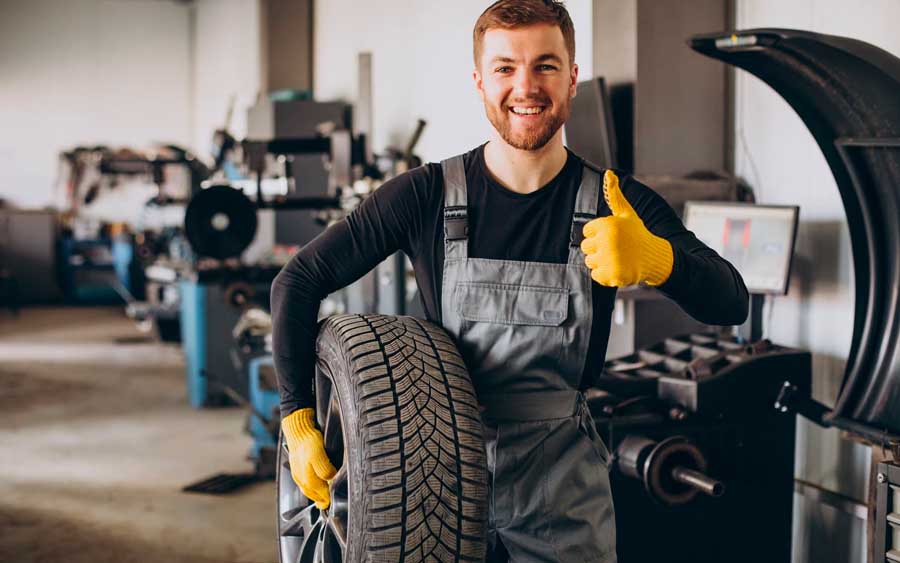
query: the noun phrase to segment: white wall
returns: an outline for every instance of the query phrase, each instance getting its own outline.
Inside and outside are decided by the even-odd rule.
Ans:
[[[627,83],[634,83],[637,77],[637,0],[592,0],[593,12],[593,51],[594,55],[593,68],[595,76],[603,76],[609,85]]]
[[[173,2],[104,0],[0,0],[0,147],[0,196],[22,206],[36,207],[50,204],[54,191],[58,152],[78,144],[100,144],[145,146],[155,141],[183,144],[190,143],[189,62],[188,8]]]
[[[436,160],[466,151],[487,140],[491,129],[472,81],[472,29],[480,13],[491,4],[486,0],[428,1],[384,0],[365,2],[354,0],[317,0],[314,7],[314,92],[317,100],[343,99],[351,102],[355,99],[357,86],[357,53],[365,51],[373,52],[373,149],[378,152],[389,146],[404,147],[418,117],[425,119],[428,123],[416,152],[426,160]],[[576,62],[579,66],[582,80],[592,75],[591,0],[570,0],[567,4],[576,29]]]
[[[239,139],[244,137],[246,130],[247,109],[255,103],[260,86],[260,19],[259,0],[198,0],[196,5],[194,35],[193,84],[192,106],[193,110],[193,147],[202,158],[209,155],[213,132],[224,126],[227,110],[232,96],[235,102],[229,130]]]
[[[736,72],[736,171],[755,188],[760,203],[799,204],[801,217],[792,285],[788,296],[776,299],[768,314],[768,336],[775,341],[808,349],[814,352],[814,395],[830,405],[837,395],[849,350],[854,309],[852,297],[852,261],[845,215],[834,180],[822,154],[805,125],[783,99],[761,81],[744,71]],[[900,19],[900,3],[893,0],[863,0],[855,3],[844,0],[737,0],[737,28],[785,27],[846,36],[872,43],[900,57],[900,34],[896,34],[896,24]],[[798,474],[803,478],[865,501],[869,463],[867,449],[840,439],[836,431],[823,431],[804,422],[798,433]],[[795,561],[836,562],[861,562],[865,560],[865,523],[825,506],[799,498],[796,505],[799,515],[795,529]]]

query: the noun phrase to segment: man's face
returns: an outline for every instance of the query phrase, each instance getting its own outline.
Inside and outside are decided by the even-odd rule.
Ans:
[[[484,35],[479,67],[474,71],[473,76],[485,106],[487,117],[500,135],[510,146],[523,150],[538,150],[549,142],[569,117],[571,100],[574,96],[577,82],[577,65],[569,64],[569,58],[560,27],[544,24],[512,29],[490,29]]]

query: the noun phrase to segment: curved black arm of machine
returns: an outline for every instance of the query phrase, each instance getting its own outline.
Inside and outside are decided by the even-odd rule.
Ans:
[[[900,433],[900,291],[900,220],[900,113],[900,59],[873,45],[847,38],[787,29],[753,29],[726,33],[696,35],[688,41],[689,46],[700,53],[744,69],[767,83],[791,105],[811,132],[822,151],[836,181],[848,220],[854,265],[855,285],[855,313],[852,340],[842,387],[833,414],[837,419],[850,419],[884,432]]]
[[[900,436],[843,417],[832,411],[825,405],[811,398],[809,391],[802,391],[795,385],[789,381],[785,381],[781,389],[774,405],[776,409],[782,412],[794,412],[803,416],[814,423],[824,428],[835,427],[852,433],[874,444],[890,448],[894,459],[900,459]]]

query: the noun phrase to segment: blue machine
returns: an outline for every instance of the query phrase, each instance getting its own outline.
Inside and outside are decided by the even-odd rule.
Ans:
[[[182,341],[186,362],[186,380],[189,403],[196,408],[239,403],[249,407],[248,430],[254,442],[248,456],[254,464],[256,475],[262,479],[274,476],[277,451],[273,434],[277,435],[280,418],[279,407],[280,401],[272,355],[259,355],[245,361],[246,371],[234,362],[233,354],[234,338],[232,330],[240,316],[240,310],[228,303],[228,291],[221,284],[184,280],[179,283]]]
[[[252,303],[268,303],[271,281],[280,269],[274,268],[247,268],[222,271],[203,271],[179,282],[181,339],[186,361],[186,379],[189,402],[194,408],[240,404],[249,401],[247,374],[242,362],[235,359],[233,330],[246,307]]]
[[[208,404],[206,369],[207,360],[206,325],[206,287],[194,281],[181,281],[179,285],[180,301],[180,318],[182,341],[182,346],[185,354],[187,390],[190,405],[198,409]]]
[[[280,401],[272,355],[256,357],[249,362],[249,392],[252,409],[249,421],[249,429],[253,442],[249,456],[254,463],[258,476],[274,475],[276,451],[277,446],[273,434],[277,434],[280,418],[279,409]]]
[[[124,297],[113,287],[117,282],[127,292],[132,290],[130,282],[130,269],[133,256],[132,243],[126,240],[104,238],[94,239],[77,239],[66,237],[59,241],[59,269],[63,294],[68,301],[79,303],[121,303]]]

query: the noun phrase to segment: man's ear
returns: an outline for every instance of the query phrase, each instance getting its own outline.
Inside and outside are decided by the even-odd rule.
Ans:
[[[483,79],[481,74],[479,70],[475,68],[472,73],[472,75],[475,85],[477,91],[482,99],[484,99]]]
[[[578,74],[578,65],[574,63],[572,65],[570,80],[570,98],[575,98],[577,90]]]

